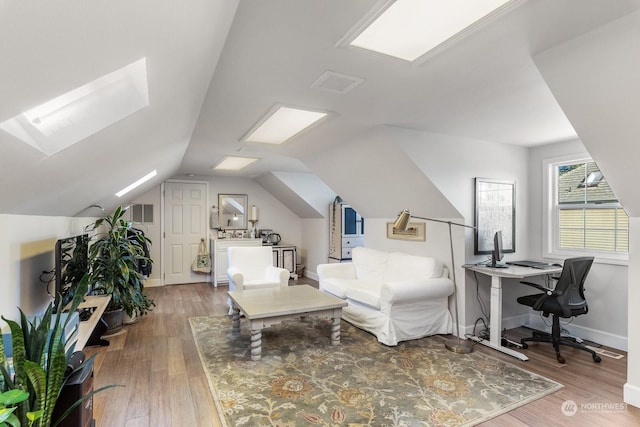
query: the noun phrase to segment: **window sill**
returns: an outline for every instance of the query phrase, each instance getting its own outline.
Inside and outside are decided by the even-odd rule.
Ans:
[[[553,252],[548,252],[543,254],[543,259],[564,260],[571,257],[594,256],[594,263],[624,266],[628,266],[628,254],[620,255],[616,255],[605,253],[590,251],[555,251]]]

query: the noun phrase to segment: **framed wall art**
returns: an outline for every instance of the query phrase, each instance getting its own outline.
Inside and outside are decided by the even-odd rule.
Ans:
[[[421,222],[417,223],[410,222],[406,231],[399,231],[393,229],[393,222],[387,222],[387,238],[392,239],[402,240],[419,241],[426,241],[425,223]]]
[[[502,232],[503,253],[515,253],[515,181],[480,178],[475,178],[475,231],[474,254],[490,254],[493,249],[493,235],[498,231]]]

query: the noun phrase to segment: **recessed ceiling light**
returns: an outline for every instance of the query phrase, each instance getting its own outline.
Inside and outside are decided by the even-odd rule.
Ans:
[[[248,132],[248,135],[241,140],[248,142],[254,142],[274,144],[280,144],[299,134],[313,125],[318,123],[322,119],[329,115],[327,112],[316,111],[304,109],[281,106],[276,105]]]
[[[54,154],[74,144],[149,105],[146,64],[146,57],[137,61],[16,116],[0,124],[2,129],[49,156]]]
[[[117,197],[121,197],[149,180],[157,175],[157,170],[153,170],[153,171],[121,190],[115,194]]]
[[[215,165],[212,169],[215,170],[231,170],[233,171],[242,169],[252,163],[258,160],[258,158],[245,157],[233,156],[226,156],[222,161]]]
[[[370,14],[345,36],[339,44],[348,44],[408,61],[414,61],[449,40],[455,39],[478,24],[498,15],[522,0],[485,0],[479,1],[457,0],[389,0]]]

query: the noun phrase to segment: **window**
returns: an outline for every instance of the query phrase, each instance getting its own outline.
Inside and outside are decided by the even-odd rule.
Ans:
[[[559,162],[549,162],[549,171],[552,209],[549,210],[549,235],[552,239],[547,246],[551,254],[570,255],[592,254],[598,257],[619,260],[627,259],[629,243],[629,219],[596,163],[590,159],[582,159]]]

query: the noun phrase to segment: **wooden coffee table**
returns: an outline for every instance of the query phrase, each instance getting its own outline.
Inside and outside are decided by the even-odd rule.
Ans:
[[[240,311],[249,320],[251,333],[251,360],[256,361],[261,359],[262,329],[284,321],[307,315],[332,319],[331,332],[331,345],[340,345],[340,323],[342,308],[347,306],[347,302],[307,285],[294,285],[295,286],[240,291],[236,290],[227,292],[233,304],[233,313],[232,317],[233,331],[236,335],[240,333]]]

